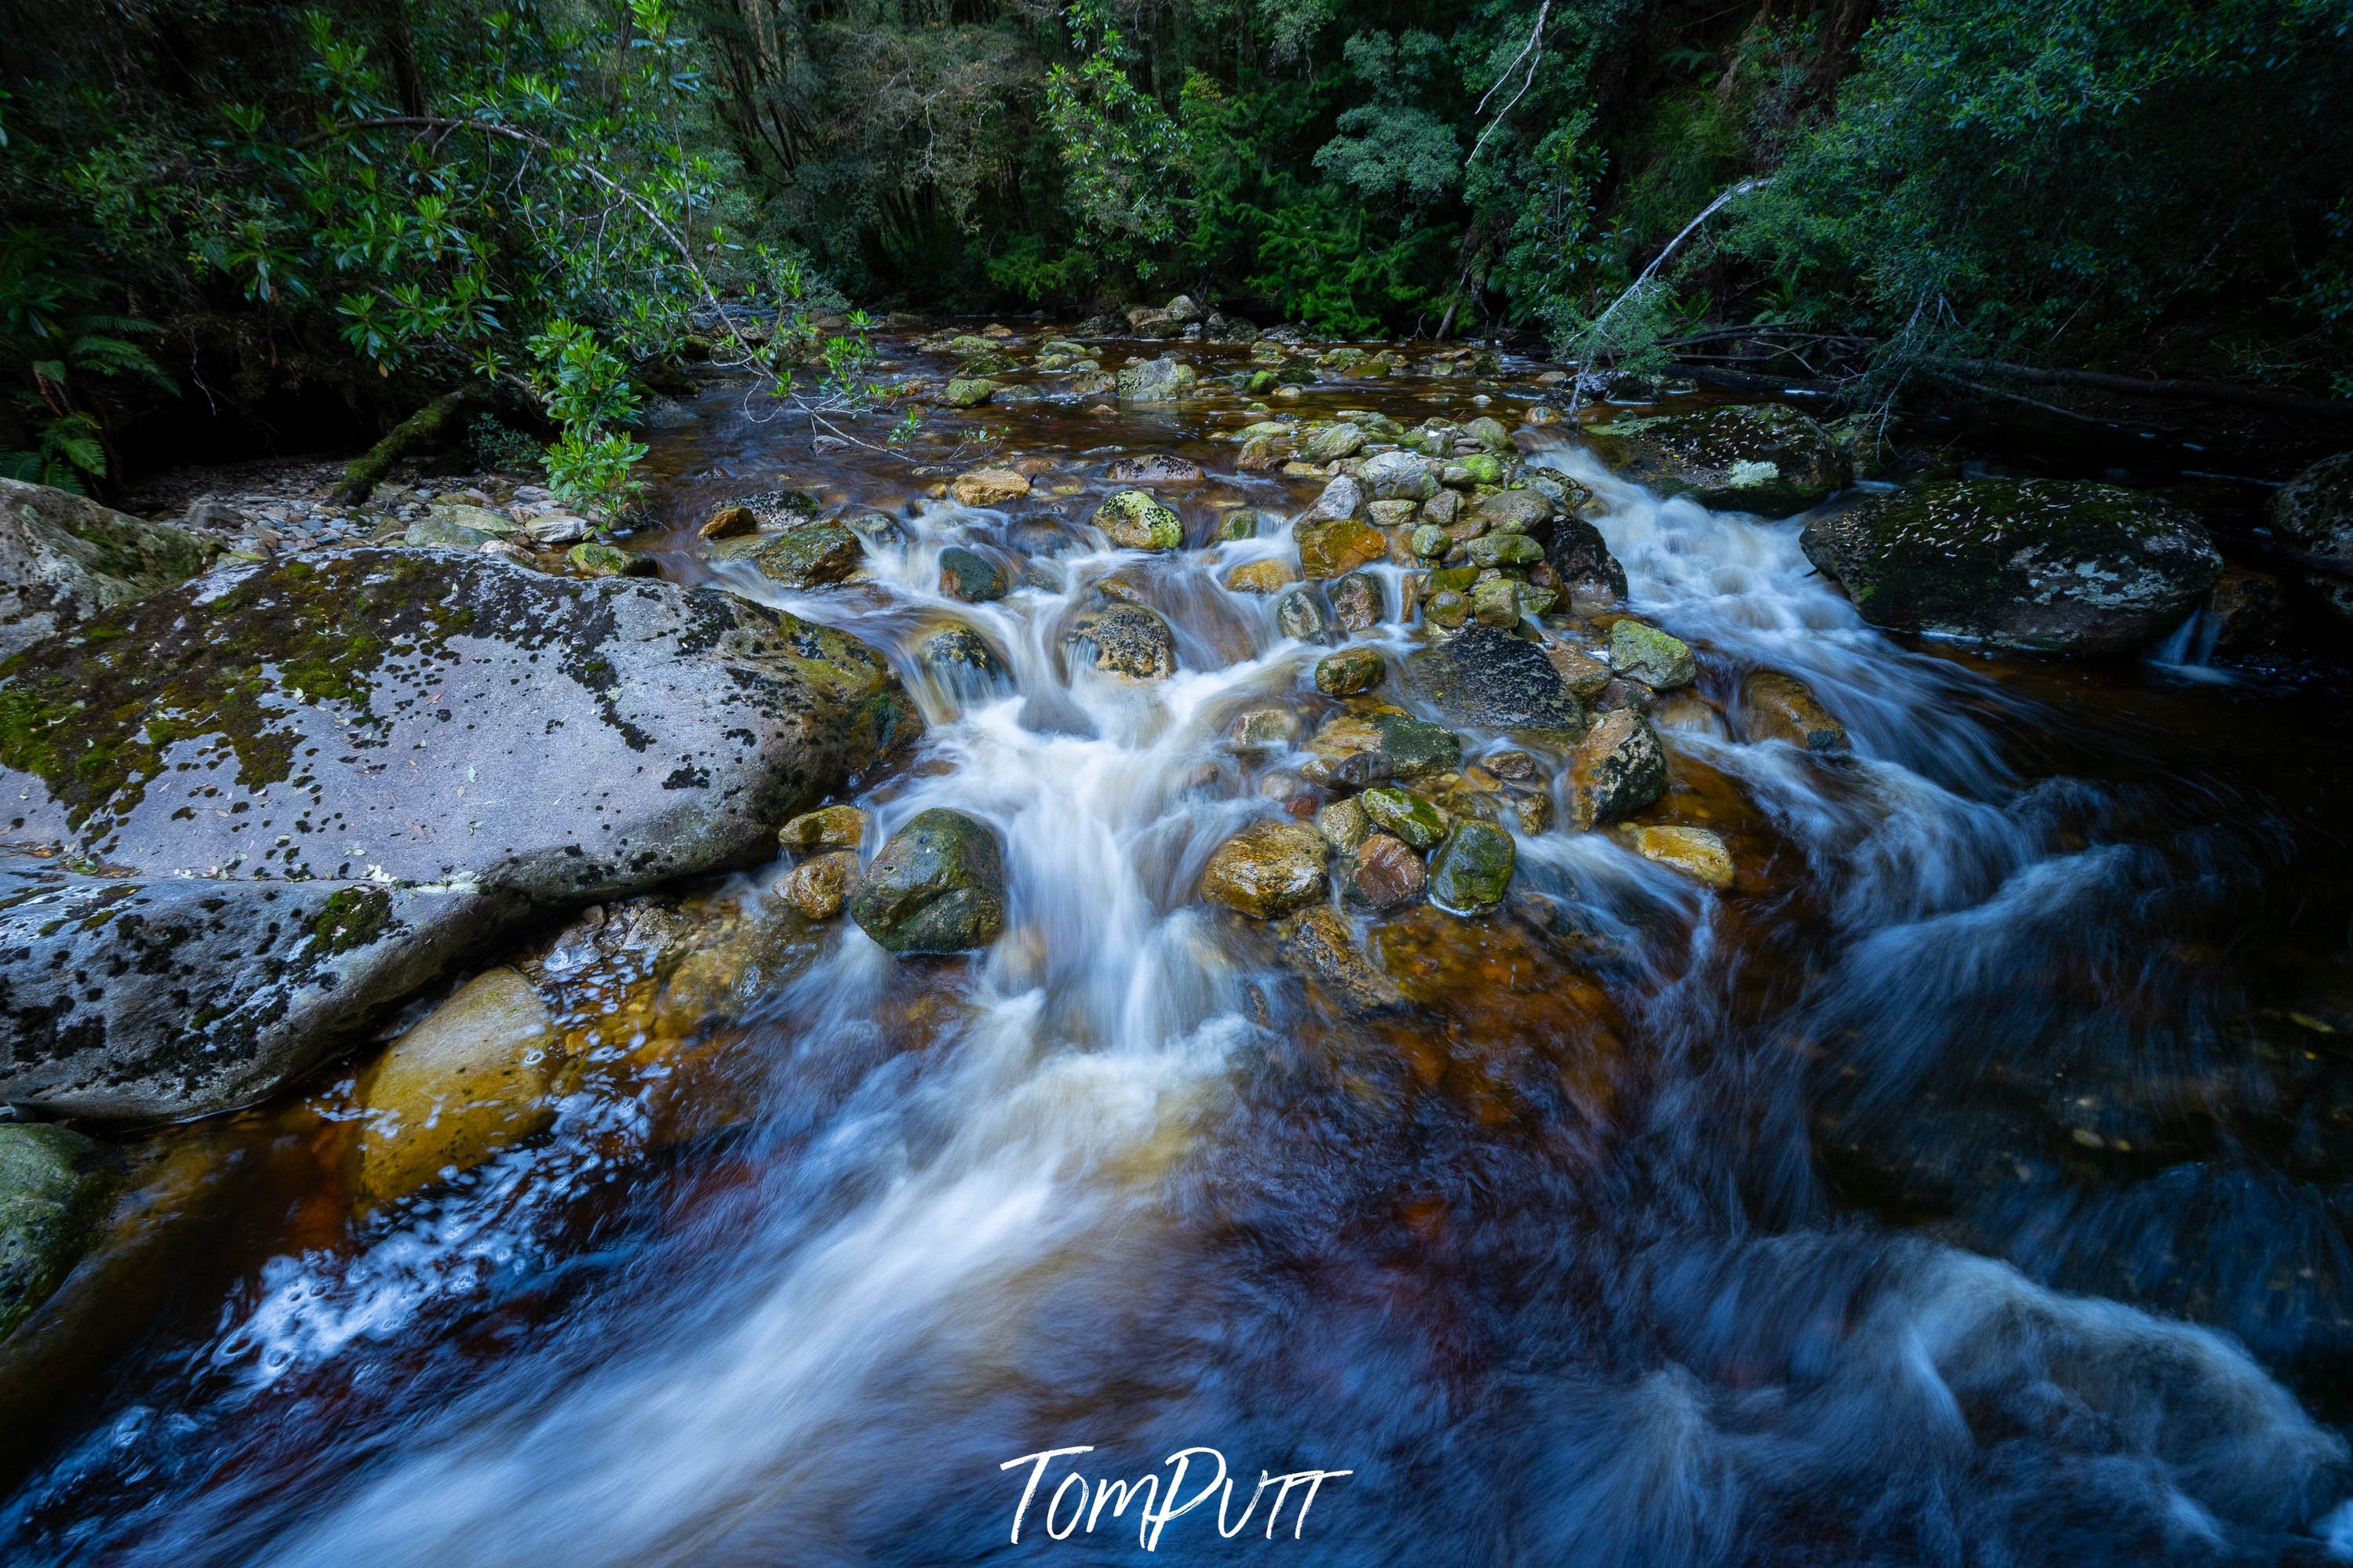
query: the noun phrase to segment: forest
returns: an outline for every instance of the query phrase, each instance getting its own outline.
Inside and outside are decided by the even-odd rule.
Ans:
[[[1481,0],[1466,8],[1411,0],[7,0],[0,5],[0,447],[10,474],[103,490],[121,471],[211,447],[352,443],[461,387],[506,388],[532,437],[564,443],[590,484],[627,454],[628,365],[656,366],[698,350],[720,301],[761,301],[803,322],[904,312],[1084,314],[1186,290],[1264,326],[1284,321],[1334,339],[1520,333],[1560,354],[1638,366],[1680,362],[1911,394],[2044,405],[2050,384],[2194,383],[2292,411],[2353,392],[2353,10],[2339,0]],[[808,327],[768,355],[821,361],[828,331]]]

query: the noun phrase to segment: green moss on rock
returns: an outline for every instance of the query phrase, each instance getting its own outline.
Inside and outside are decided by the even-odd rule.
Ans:
[[[1603,460],[1630,478],[1669,495],[1685,495],[1709,508],[1779,518],[1810,509],[1852,481],[1849,457],[1818,423],[1786,405],[1736,405],[1620,420],[1589,428],[1586,437]]]

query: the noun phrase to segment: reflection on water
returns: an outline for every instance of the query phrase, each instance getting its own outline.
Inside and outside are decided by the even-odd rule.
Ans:
[[[1892,644],[1810,571],[1789,523],[1721,516],[1621,485],[1564,441],[1535,456],[1595,489],[1639,612],[1700,647],[1711,721],[1670,732],[1678,782],[1660,817],[1715,827],[1743,868],[1732,895],[1713,894],[1599,835],[1523,833],[1515,901],[1479,923],[1418,909],[1356,924],[1407,1005],[1359,1015],[1282,969],[1267,937],[1196,901],[1208,853],[1274,804],[1299,754],[1232,748],[1236,715],[1271,699],[1324,711],[1269,601],[1220,586],[1233,564],[1291,552],[1288,532],[1210,543],[1224,504],[1296,511],[1312,491],[1247,475],[1200,437],[1240,405],[1207,398],[1166,430],[1045,405],[998,417],[1057,466],[1037,499],[990,510],[933,499],[897,458],[805,457],[725,393],[662,455],[682,524],[716,496],[787,474],[866,517],[867,583],[797,596],[672,542],[667,567],[853,630],[887,651],[932,723],[921,757],[868,798],[883,832],[937,805],[985,817],[1006,846],[1007,933],[973,961],[892,961],[851,925],[816,929],[755,976],[719,961],[723,1007],[626,973],[582,990],[566,1026],[585,1068],[547,1136],[400,1210],[282,1230],[109,1375],[90,1429],[0,1512],[11,1562],[647,1565],[1124,1559],[1133,1523],[1009,1542],[1018,1455],[1084,1444],[1089,1476],[1139,1477],[1184,1447],[1214,1445],[1240,1477],[1335,1468],[1299,1538],[1219,1540],[1205,1510],[1170,1522],[1158,1549],[1194,1559],[1253,1549],[1332,1563],[2261,1562],[2326,1550],[2347,1485],[2348,1258],[2341,1203],[2353,1118],[2329,980],[2345,939],[2340,849],[2278,747],[2347,756],[2339,722],[2291,698],[2135,688],[2116,673],[2057,674]],[[1112,458],[1157,444],[1204,458],[1214,479],[1176,498],[1194,548],[1163,559],[1116,551],[1084,524]],[[1075,663],[1062,634],[1107,582],[1172,622],[1179,673],[1139,687]],[[1851,757],[1737,741],[1740,677],[1757,668],[1799,676],[1852,734]],[[345,1134],[333,1092],[234,1135],[329,1172]],[[956,605],[936,593],[940,551],[961,542],[1029,574],[997,604]],[[757,879],[681,906],[722,956],[770,910]],[[938,668],[918,650],[951,621],[987,642],[996,666]],[[1463,395],[1406,385],[1314,393],[1306,406],[1391,405]]]

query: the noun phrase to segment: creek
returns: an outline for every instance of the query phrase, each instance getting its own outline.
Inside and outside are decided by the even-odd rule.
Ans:
[[[1289,524],[1219,543],[1212,521],[1235,504],[1293,517],[1314,488],[1232,466],[1243,398],[1219,389],[1153,415],[1053,401],[973,410],[964,450],[823,452],[738,387],[716,384],[657,445],[664,574],[723,586],[852,632],[889,655],[929,726],[917,754],[861,795],[881,836],[935,805],[983,818],[1005,850],[1005,935],[968,959],[894,959],[847,921],[815,929],[733,993],[725,1023],[659,1053],[636,976],[581,985],[565,1026],[587,1062],[546,1132],[422,1198],[369,1212],[338,1182],[353,1123],[348,1067],[285,1104],[185,1131],[184,1190],[235,1177],[245,1195],[191,1247],[137,1264],[138,1340],[90,1375],[77,1436],[0,1506],[8,1563],[484,1567],[1130,1561],[1134,1515],[1057,1540],[1011,1526],[1029,1455],[1091,1446],[1050,1472],[1134,1480],[1186,1447],[1215,1447],[1238,1478],[1331,1471],[1301,1532],[1218,1534],[1208,1506],[1167,1523],[1158,1555],[1342,1564],[2267,1562],[2353,1547],[2352,1368],[2353,972],[2343,784],[2353,759],[2337,671],[2285,656],[2219,670],[2187,635],[2158,659],[2066,665],[1883,635],[1809,566],[1788,522],[1711,511],[1623,483],[1566,437],[1528,458],[1591,489],[1635,613],[1701,651],[1700,700],[1661,712],[1672,778],[1651,819],[1713,828],[1737,868],[1722,891],[1639,857],[1611,832],[1521,831],[1512,902],[1474,921],[1420,905],[1350,921],[1406,1004],[1355,1010],[1286,969],[1271,933],[1198,898],[1209,853],[1299,790],[1299,752],[1230,742],[1245,709],[1334,710],[1309,678],[1323,647],[1281,636],[1271,600],[1222,586],[1236,563],[1292,553]],[[790,594],[693,538],[713,503],[778,478],[872,516],[861,582]],[[1082,526],[1113,459],[1157,452],[1200,461],[1211,479],[1172,491],[1188,547],[1156,557],[1113,550]],[[1107,579],[1171,624],[1177,673],[1136,684],[1071,658],[1062,633]],[[1848,729],[1845,756],[1742,742],[1722,716],[1753,669],[1797,676]],[[1291,406],[1468,417],[1526,407],[1506,376],[1319,384]],[[1045,458],[1032,499],[972,509],[925,493],[965,467]],[[940,595],[940,552],[958,543],[1025,567],[1028,584],[982,605]],[[999,668],[949,678],[914,652],[950,616],[982,634]],[[1413,648],[1399,568],[1382,564],[1385,652]],[[757,903],[782,867],[703,889],[697,911]],[[1473,757],[1516,742],[1455,724]]]

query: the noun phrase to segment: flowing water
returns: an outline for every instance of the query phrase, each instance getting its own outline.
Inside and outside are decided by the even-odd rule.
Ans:
[[[87,1378],[71,1438],[0,1508],[0,1554],[12,1563],[592,1565],[902,1563],[1261,1557],[1307,1563],[2263,1563],[2353,1551],[2346,1176],[2353,1171],[2353,978],[2337,785],[2352,753],[2331,679],[2283,663],[2218,684],[2194,635],[2145,668],[2045,668],[1889,640],[1808,568],[1789,523],[1715,514],[1617,482],[1564,441],[1535,457],[1593,488],[1638,612],[1703,650],[1702,702],[1668,713],[1675,784],[1654,818],[1715,827],[1740,868],[1722,895],[1636,857],[1615,834],[1522,833],[1514,902],[1482,921],[1419,909],[1354,923],[1410,1005],[1361,1016],[1284,970],[1269,934],[1197,900],[1208,852],[1298,790],[1298,754],[1237,752],[1232,721],[1271,699],[1319,714],[1303,646],[1222,574],[1291,538],[1208,543],[1220,500],[1295,513],[1314,487],[1241,474],[1203,436],[1240,421],[1238,399],[1204,398],[1165,424],[1044,404],[978,416],[1058,464],[1036,500],[991,511],[932,499],[899,456],[825,455],[724,387],[659,453],[675,517],[664,567],[851,630],[890,653],[930,725],[917,756],[865,796],[884,833],[935,805],[986,818],[1006,848],[1007,933],[970,960],[894,961],[847,922],[806,932],[743,984],[726,1027],[661,1036],[627,974],[582,984],[567,1025],[585,1068],[549,1134],[400,1209],[356,1211],[335,1186],[353,1122],[349,1080],[205,1131],[174,1168],[188,1191],[243,1171],[236,1216],[139,1301],[152,1324]],[[687,522],[783,471],[870,516],[867,583],[797,596],[691,550]],[[1161,559],[1115,552],[1083,524],[1114,456],[1188,451],[1225,476],[1179,498],[1194,547]],[[1071,661],[1061,631],[1113,577],[1175,626],[1180,672],[1136,686]],[[1852,733],[1843,760],[1735,739],[1738,679],[1759,667],[1799,676]],[[981,607],[937,595],[939,551],[959,542],[1029,563],[1029,585]],[[1317,389],[1300,406],[1474,415],[1464,388],[1405,382]],[[948,616],[989,639],[1002,672],[944,682],[912,650]],[[1183,1510],[1155,1530],[1103,1497],[1190,1447]],[[701,919],[750,921],[774,872],[703,890]],[[1049,1460],[1012,1540],[1034,1454],[1085,1447]],[[1416,636],[1395,620],[1370,635],[1394,655]]]

